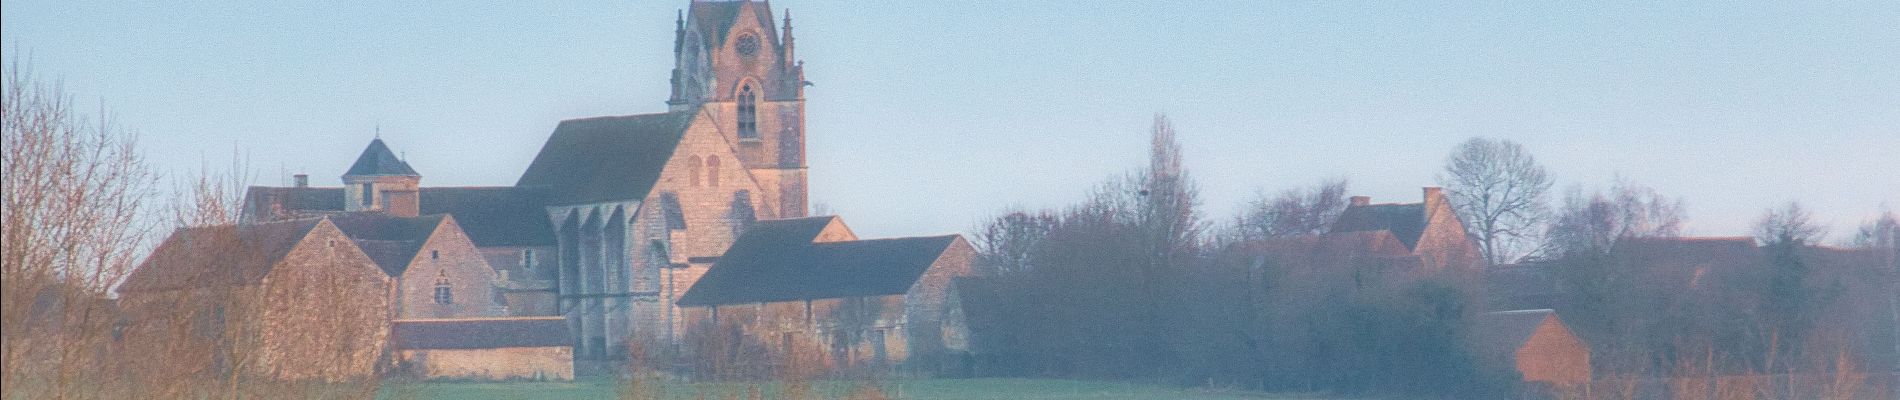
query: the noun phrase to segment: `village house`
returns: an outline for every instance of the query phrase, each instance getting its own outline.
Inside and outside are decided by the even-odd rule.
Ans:
[[[497,273],[488,264],[451,215],[442,214],[407,218],[378,213],[356,213],[327,217],[340,229],[391,278],[391,315],[395,318],[430,318],[495,317],[509,315],[495,283]]]
[[[1587,384],[1592,380],[1591,352],[1589,347],[1563,323],[1554,311],[1548,309],[1488,312],[1481,314],[1475,324],[1479,357],[1495,365],[1506,366],[1519,374],[1521,381],[1540,383],[1556,388],[1564,388]]]
[[[860,240],[835,216],[761,221],[749,230],[680,301],[697,332],[711,332],[729,354],[749,346],[761,347],[781,361],[802,351],[818,355],[826,368],[834,370],[862,369],[881,370],[903,366],[914,372],[932,373],[967,351],[968,329],[963,320],[952,315],[953,279],[969,275],[975,249],[958,235],[924,237]],[[701,359],[718,359],[721,355],[696,354]]]
[[[1481,254],[1466,232],[1466,227],[1448,201],[1440,187],[1424,187],[1421,203],[1373,204],[1369,196],[1352,196],[1347,207],[1340,215],[1330,230],[1334,233],[1372,231],[1388,231],[1413,254],[1419,257],[1425,271],[1464,270],[1474,271],[1483,264]]]
[[[388,298],[389,278],[370,256],[359,250],[337,226],[325,218],[254,224],[182,228],[172,234],[117,287],[126,321],[123,336],[129,348],[173,365],[247,368],[248,373],[286,380],[349,380],[372,375],[384,350],[389,329]]]

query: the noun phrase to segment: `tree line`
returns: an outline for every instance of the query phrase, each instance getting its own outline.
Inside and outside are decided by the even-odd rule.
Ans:
[[[1852,373],[1891,368],[1895,363],[1896,287],[1895,216],[1887,210],[1866,223],[1851,241],[1828,246],[1800,203],[1789,203],[1764,212],[1742,260],[1706,271],[1697,291],[1647,286],[1645,271],[1654,258],[1626,244],[1681,236],[1686,217],[1684,201],[1620,177],[1605,191],[1571,187],[1556,200],[1551,177],[1524,146],[1507,140],[1472,138],[1453,149],[1437,178],[1483,258],[1482,265],[1436,271],[1412,271],[1388,258],[1318,245],[1348,204],[1349,181],[1342,177],[1258,197],[1225,221],[1203,215],[1192,175],[1184,168],[1176,134],[1165,116],[1156,115],[1149,166],[1102,181],[1078,203],[1048,210],[1006,209],[972,231],[982,277],[962,282],[983,374],[1150,380],[1268,390],[1321,391],[1455,397],[1507,396],[1522,389],[1510,368],[1486,363],[1476,349],[1475,314],[1500,308],[1486,284],[1485,272],[1528,267],[1550,276],[1553,308],[1591,345],[1598,376],[1655,381],[1693,374],[1712,375]]]

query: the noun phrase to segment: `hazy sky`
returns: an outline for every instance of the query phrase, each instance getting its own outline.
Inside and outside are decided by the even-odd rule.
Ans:
[[[799,56],[807,62],[811,201],[828,204],[868,237],[961,232],[1003,207],[1053,207],[1079,200],[1094,183],[1141,164],[1152,113],[1165,111],[1175,121],[1210,214],[1225,219],[1252,195],[1343,176],[1376,201],[1416,201],[1456,142],[1474,135],[1507,138],[1525,144],[1564,186],[1606,187],[1617,174],[1687,200],[1692,235],[1740,235],[1764,208],[1793,199],[1809,204],[1838,239],[1884,204],[1900,205],[1900,2],[1504,2],[1425,6],[1413,3],[1221,1],[1169,2],[944,1],[891,3],[779,1],[793,12]],[[673,20],[685,1],[568,2],[353,2],[8,0],[0,4],[6,57],[26,56],[38,74],[60,79],[87,109],[103,104],[121,125],[138,131],[153,162],[174,176],[229,162],[234,147],[247,154],[262,184],[281,184],[289,173],[308,172],[317,184],[333,185],[380,124],[383,137],[424,175],[424,185],[512,185],[560,119],[663,111],[672,59]]]

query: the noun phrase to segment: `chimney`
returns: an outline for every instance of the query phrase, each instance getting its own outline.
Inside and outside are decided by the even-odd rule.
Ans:
[[[1349,198],[1350,206],[1366,206],[1370,204],[1370,196],[1353,196]]]
[[[1444,196],[1441,187],[1423,187],[1422,191],[1423,203],[1427,209],[1432,209],[1443,203]]]
[[[293,177],[294,186],[300,188],[308,187],[309,182],[307,174],[294,174]]]

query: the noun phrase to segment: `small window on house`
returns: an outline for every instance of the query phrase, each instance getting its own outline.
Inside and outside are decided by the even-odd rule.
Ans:
[[[430,252],[432,262],[433,260],[439,260],[439,251],[435,250],[431,250],[431,254]]]
[[[433,295],[433,299],[436,304],[447,305],[453,303],[452,288],[450,283],[444,272],[439,274],[438,278],[435,282]]]
[[[742,139],[754,139],[758,138],[756,107],[757,95],[748,84],[741,88],[738,98],[738,106],[737,125],[738,137]]]
[[[373,205],[374,196],[373,185],[372,183],[363,183],[360,190],[362,194],[361,203],[364,206],[369,206]]]
[[[534,250],[530,249],[521,250],[520,263],[523,269],[530,270],[534,269]]]
[[[709,187],[719,187],[719,182],[720,158],[716,156],[709,156],[706,161],[707,181]]]

